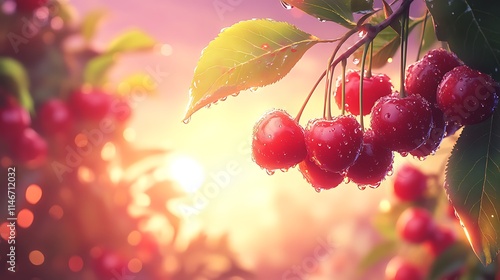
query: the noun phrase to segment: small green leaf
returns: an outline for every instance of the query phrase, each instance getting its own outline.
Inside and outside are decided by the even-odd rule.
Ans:
[[[373,11],[373,0],[351,0],[351,12],[356,13],[364,13],[368,12]]]
[[[136,94],[138,90],[141,94],[151,94],[155,93],[157,88],[157,84],[149,74],[143,73],[137,73],[126,77],[121,80],[118,90],[118,94],[125,95]]]
[[[29,90],[29,78],[27,73],[23,65],[16,60],[11,58],[5,57],[0,57],[0,84],[12,93],[16,95],[21,105],[29,111],[33,113],[34,107],[34,103]]]
[[[468,65],[485,73],[491,74],[498,82],[500,79],[500,31],[497,26],[500,26],[500,1],[457,0],[447,1],[436,1],[426,0],[427,6],[433,17],[437,38],[442,41],[447,41],[451,50]]]
[[[81,32],[83,37],[86,42],[90,42],[98,30],[99,25],[100,25],[107,14],[108,13],[104,10],[95,10],[86,14],[85,17],[82,22],[81,28]]]
[[[429,272],[428,279],[433,280],[437,280],[442,279],[446,276],[461,269],[467,262],[469,254],[469,249],[465,244],[461,242],[457,242],[448,248],[437,257],[435,261],[433,261]]]
[[[189,118],[192,114],[201,108],[228,96],[247,89],[269,85],[283,78],[289,72],[308,49],[320,41],[317,37],[302,31],[287,23],[263,19],[240,22],[224,30],[204,49],[196,67],[190,90],[190,99],[185,119]]]
[[[474,251],[483,264],[489,264],[494,260],[500,249],[500,110],[496,110],[495,114],[488,120],[480,124],[465,127],[449,158],[446,171],[447,193],[461,220],[472,247]]]
[[[118,53],[136,51],[145,50],[153,48],[157,43],[155,39],[148,34],[140,30],[136,29],[132,29],[124,33],[113,40],[110,44],[107,50],[107,53]]]
[[[347,28],[351,28],[355,26],[355,22],[353,22],[353,17],[351,9],[352,9],[351,5],[352,1],[350,0],[337,0],[333,1],[325,0],[286,0],[285,2],[290,5],[303,11],[308,14],[321,20],[332,21],[342,25]],[[354,7],[359,6],[357,3]]]
[[[116,61],[115,55],[111,54],[103,54],[91,59],[86,65],[84,71],[84,82],[94,86],[100,86],[107,82],[107,74]]]

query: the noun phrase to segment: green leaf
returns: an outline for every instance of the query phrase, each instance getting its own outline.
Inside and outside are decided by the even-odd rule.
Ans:
[[[340,24],[345,27],[350,28],[354,27],[356,25],[353,21],[352,8],[351,3],[352,5],[352,0],[337,0],[333,1],[325,0],[286,0],[285,2],[290,5],[303,11],[308,14],[321,20],[332,21]],[[359,1],[354,1],[359,4],[354,4],[355,9],[360,6]]]
[[[294,66],[308,49],[320,41],[317,37],[302,31],[287,23],[263,19],[240,22],[224,30],[204,49],[198,62],[190,88],[190,99],[185,119],[189,119],[192,114],[201,108],[231,95],[237,94],[242,90],[269,85],[283,78]]]
[[[143,73],[137,73],[126,77],[121,80],[118,90],[118,94],[123,95],[128,95],[135,94],[139,91],[144,94],[152,94],[156,92],[157,86],[157,82],[156,84],[150,74]]]
[[[437,257],[435,261],[433,261],[429,272],[428,279],[432,280],[436,280],[443,279],[443,277],[447,276],[456,271],[464,267],[467,262],[469,254],[469,248],[465,244],[461,242],[457,242],[448,248]]]
[[[33,113],[34,107],[33,100],[29,90],[29,78],[27,73],[23,65],[16,60],[11,58],[5,57],[0,57],[0,84],[12,93],[16,95],[21,105],[29,111]]]
[[[86,14],[85,17],[82,22],[81,28],[81,32],[83,37],[86,42],[90,42],[98,30],[99,25],[100,25],[107,14],[108,13],[104,10],[95,10]]]
[[[472,247],[474,251],[483,264],[489,264],[494,260],[500,248],[500,110],[496,110],[495,114],[488,120],[480,124],[465,127],[459,139],[456,144],[448,161],[446,173],[447,193],[461,220]]]
[[[351,0],[351,12],[356,13],[364,13],[368,12],[373,11],[373,0]]]
[[[155,39],[148,34],[140,30],[136,29],[132,29],[124,33],[113,40],[110,44],[107,50],[107,53],[118,53],[135,51],[146,50],[153,48],[157,43]]]
[[[394,255],[397,250],[398,246],[398,242],[395,240],[389,240],[380,243],[373,247],[368,254],[365,255],[360,261],[357,270],[358,274],[362,274],[372,267],[376,265],[385,258]]]
[[[116,61],[115,55],[111,54],[103,54],[91,59],[86,65],[84,71],[84,82],[90,84],[94,86],[100,86],[107,82],[107,74]]]
[[[392,27],[387,27],[378,34],[373,41],[373,45],[372,68],[380,68],[384,66],[388,61],[388,59],[393,57],[396,53],[400,46],[401,41],[400,34]],[[372,16],[369,21],[372,24],[378,24],[387,18],[382,10]],[[353,58],[361,61],[363,50],[359,49],[353,54]],[[415,26],[420,22],[415,20],[410,19],[409,32],[411,32]]]
[[[500,26],[500,1],[460,0],[444,0],[438,1],[426,0],[427,6],[433,17],[435,25],[437,38],[442,41],[447,41],[451,50],[468,65],[483,72],[493,75],[496,80],[500,81],[500,31],[497,26]]]
[[[427,17],[427,21],[424,32],[423,37],[423,43],[421,49],[421,53],[425,53],[431,49],[438,40],[437,39],[434,29],[434,28],[431,16]]]

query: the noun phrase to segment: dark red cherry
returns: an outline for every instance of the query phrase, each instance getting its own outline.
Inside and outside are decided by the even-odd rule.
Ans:
[[[63,101],[59,99],[52,99],[42,104],[38,111],[38,117],[40,124],[41,128],[45,134],[49,135],[52,134],[68,134],[72,130],[74,121],[73,116],[67,104]]]
[[[5,106],[0,109],[0,132],[2,137],[10,141],[19,137],[24,131],[27,128],[31,125],[31,119],[29,114],[27,110],[17,104],[17,102],[11,99],[10,101],[6,102]]]
[[[439,147],[445,135],[446,131],[446,123],[444,117],[444,115],[441,110],[434,105],[431,105],[432,114],[433,122],[429,137],[424,143],[416,149],[410,152],[410,154],[421,159],[425,158],[429,155],[434,154]]]
[[[420,270],[417,266],[397,256],[390,260],[386,267],[385,275],[387,280],[422,280],[424,279]]]
[[[429,211],[423,208],[413,207],[414,208],[409,208],[402,212],[400,216],[397,221],[396,228],[398,233],[401,238],[407,242],[412,243],[421,243],[429,239],[435,227],[433,219]]]
[[[392,95],[380,98],[373,107],[371,114],[371,128],[377,136],[385,144],[388,149],[402,153],[407,153],[421,146],[429,137],[432,126],[432,112],[428,102],[419,95],[412,95],[402,98],[396,93]]]
[[[410,164],[405,164],[396,172],[394,180],[394,192],[395,196],[401,200],[406,201],[415,201],[420,199],[424,196],[427,189],[427,176],[421,171],[416,167]]]
[[[68,102],[69,107],[76,117],[82,120],[95,121],[99,121],[105,118],[111,113],[111,109],[113,100],[113,96],[102,91],[98,90],[93,90],[89,92],[85,92],[80,90],[77,90],[70,95]]]
[[[369,114],[374,104],[380,97],[392,94],[392,84],[389,77],[384,74],[377,74],[370,77],[364,77],[363,82],[363,115]],[[350,70],[346,74],[345,107],[346,111],[354,115],[360,115],[359,97],[360,71]],[[342,106],[342,82],[340,77],[337,81],[337,87],[335,93],[335,101],[340,109]]]
[[[32,12],[37,9],[47,4],[48,0],[16,0],[16,10],[20,12]]]
[[[48,154],[48,146],[45,140],[35,131],[31,128],[26,128],[23,132],[11,145],[12,150],[12,154],[15,160],[29,167],[35,168],[43,165],[46,161]]]
[[[254,128],[252,146],[253,157],[256,163],[261,167],[269,171],[280,169],[287,169],[299,163],[304,160],[307,154],[303,128],[287,113],[282,110],[272,110],[264,115],[257,123]]]
[[[456,237],[454,231],[449,228],[445,227],[437,227],[431,234],[429,239],[426,243],[431,253],[436,256],[440,254],[456,242]]]
[[[352,116],[340,116],[330,120],[320,119],[316,119],[309,122],[305,134],[307,151],[310,158],[322,169],[327,171],[341,173],[354,164],[360,153],[363,141],[363,133],[360,125],[356,119]]]
[[[317,191],[322,190],[326,190],[334,188],[338,186],[343,180],[344,176],[339,173],[331,172],[322,169],[313,162],[308,157],[298,165],[300,171],[308,183],[312,185]]]

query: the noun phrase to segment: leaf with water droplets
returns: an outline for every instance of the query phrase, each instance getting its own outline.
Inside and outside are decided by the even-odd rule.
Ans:
[[[295,65],[307,50],[320,41],[320,39],[298,29],[294,26],[284,22],[279,22],[267,19],[243,21],[223,30],[203,51],[196,68],[189,92],[190,98],[185,119],[189,118],[193,113],[204,107],[225,97],[239,93],[240,91],[265,86],[276,82],[283,78]]]
[[[356,25],[353,19],[352,11],[353,7],[356,11],[360,7],[359,3],[352,6],[352,2],[361,2],[358,0],[338,0],[334,1],[322,0],[286,0],[286,2],[294,7],[299,9],[310,15],[315,17],[321,20],[326,20],[335,22],[344,26],[348,28],[352,28]]]
[[[446,170],[447,193],[464,226],[464,229],[474,251],[483,264],[489,264],[494,260],[500,249],[500,109],[491,118],[480,124],[465,127],[450,156]]]

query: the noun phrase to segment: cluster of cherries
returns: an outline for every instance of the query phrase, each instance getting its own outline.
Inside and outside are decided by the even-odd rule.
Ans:
[[[252,144],[253,158],[258,165],[272,174],[276,170],[286,170],[298,164],[300,171],[308,182],[317,190],[330,189],[337,186],[346,178],[362,188],[368,186],[377,187],[392,169],[394,151],[404,156],[410,154],[421,159],[435,152],[445,136],[453,135],[461,126],[476,124],[484,121],[492,115],[498,103],[499,86],[492,77],[470,68],[462,63],[454,54],[442,49],[430,50],[422,59],[407,67],[404,95],[394,91],[390,79],[384,74],[363,77],[363,99],[362,110],[359,104],[360,72],[350,70],[345,77],[345,109],[351,115],[343,115],[327,119],[314,119],[309,121],[305,129],[285,111],[276,109],[265,114],[255,125]],[[361,110],[363,115],[370,114],[370,128],[365,131],[353,115],[361,115]],[[335,93],[336,103],[341,107],[343,86],[339,79]]]
[[[434,219],[430,211],[423,207],[417,206],[410,206],[401,213],[396,224],[396,230],[402,241],[411,244],[424,246],[430,254],[434,257],[438,256],[451,246],[457,242],[457,238],[451,228],[439,225]],[[394,184],[394,194],[400,201],[410,203],[415,203],[424,199],[427,191],[427,176],[421,171],[413,165],[407,164],[401,167],[395,175]],[[386,271],[386,276],[388,280],[419,280],[424,279],[422,269],[417,265],[408,261],[403,256],[396,256],[387,264]],[[459,268],[457,271],[452,271],[450,275],[445,279],[454,279],[460,272]],[[454,211],[449,212],[450,218],[456,219]]]
[[[30,114],[26,109],[19,105],[15,98],[9,94],[2,94],[3,103],[0,107],[0,130],[3,136],[0,140],[5,142],[0,146],[4,147],[1,151],[0,158],[6,156],[16,163],[32,168],[40,167],[46,162],[50,146],[54,146],[54,149],[61,150],[61,146],[69,143],[82,127],[94,127],[99,122],[107,118],[115,124],[125,123],[131,115],[131,109],[127,100],[106,93],[100,90],[85,91],[77,90],[72,92],[67,100],[56,98],[45,101],[37,107],[35,113],[36,119],[33,123]]]

